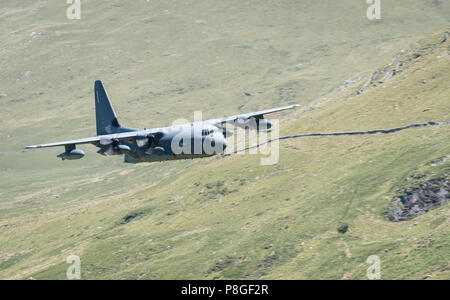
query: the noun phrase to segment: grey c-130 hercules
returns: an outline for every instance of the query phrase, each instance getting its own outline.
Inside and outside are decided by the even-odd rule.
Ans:
[[[101,149],[97,153],[104,155],[125,155],[124,162],[129,163],[149,162],[206,157],[222,153],[227,146],[226,137],[234,133],[224,126],[227,122],[233,122],[239,127],[249,129],[253,128],[258,130],[271,128],[273,122],[264,119],[264,115],[297,107],[297,104],[243,114],[174,126],[141,130],[121,126],[117,118],[104,87],[101,81],[96,81],[94,86],[97,136],[69,141],[35,145],[25,147],[30,149],[61,146],[65,146],[65,151],[57,156],[63,160],[72,160],[81,159],[86,154],[75,146],[79,144],[92,144]]]

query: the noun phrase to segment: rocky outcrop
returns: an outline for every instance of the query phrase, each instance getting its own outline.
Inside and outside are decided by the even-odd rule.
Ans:
[[[382,68],[375,71],[368,79],[356,92],[357,96],[367,91],[368,89],[376,87],[385,83],[406,70],[412,62],[432,53],[441,44],[450,42],[450,31],[446,31],[443,37],[431,41],[429,40],[422,40],[409,50],[403,50],[393,58],[393,60]]]
[[[450,188],[448,178],[444,177],[430,180],[424,183],[412,190],[403,192],[404,194],[396,198],[389,207],[388,212],[388,216],[389,220],[396,222],[409,220],[427,212],[433,207],[441,206],[450,200]]]

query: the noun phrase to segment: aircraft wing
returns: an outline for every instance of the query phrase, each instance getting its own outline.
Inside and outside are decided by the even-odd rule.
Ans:
[[[239,119],[248,119],[253,117],[256,118],[261,118],[266,114],[268,114],[286,110],[295,108],[301,106],[298,104],[293,104],[295,105],[290,105],[276,108],[270,109],[254,112],[243,114],[226,117],[215,119],[213,119],[205,121],[205,123],[212,124],[221,124]]]
[[[27,149],[32,149],[50,147],[64,146],[82,144],[92,144],[96,145],[102,140],[110,140],[114,139],[121,140],[133,140],[138,135],[143,133],[154,133],[147,130],[148,131],[135,131],[112,134],[104,135],[74,140],[59,142],[44,144],[33,145],[24,147]],[[291,109],[292,109],[301,105],[295,104],[293,105],[285,106],[276,108],[232,116],[204,121],[204,123],[213,124],[221,124],[239,119],[259,118],[263,117],[263,115]]]
[[[59,142],[45,144],[41,144],[28,146],[24,147],[27,149],[32,149],[50,147],[63,146],[81,144],[95,144],[99,142],[104,139],[107,140],[115,139],[122,140],[128,140],[133,138],[137,136],[139,132],[140,131],[135,131],[131,132],[127,132],[114,134],[104,135],[74,140]]]

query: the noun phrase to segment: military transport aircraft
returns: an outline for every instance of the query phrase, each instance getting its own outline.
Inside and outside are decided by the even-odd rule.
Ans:
[[[69,141],[35,145],[25,147],[29,149],[60,146],[65,146],[65,151],[57,156],[63,160],[74,160],[83,158],[85,154],[82,150],[76,148],[76,144],[92,144],[101,149],[97,153],[104,155],[125,155],[124,162],[129,163],[150,162],[205,157],[222,153],[227,145],[226,138],[234,133],[224,125],[231,122],[240,128],[261,130],[271,128],[272,122],[265,119],[263,115],[298,107],[298,104],[221,118],[168,127],[141,130],[121,126],[117,118],[104,87],[101,81],[96,81],[94,86],[97,136]]]

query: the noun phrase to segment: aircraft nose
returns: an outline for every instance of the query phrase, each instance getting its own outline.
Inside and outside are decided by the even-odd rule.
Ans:
[[[215,138],[213,141],[216,150],[214,151],[217,153],[223,153],[226,148],[228,143],[224,137],[217,137],[219,138]]]

